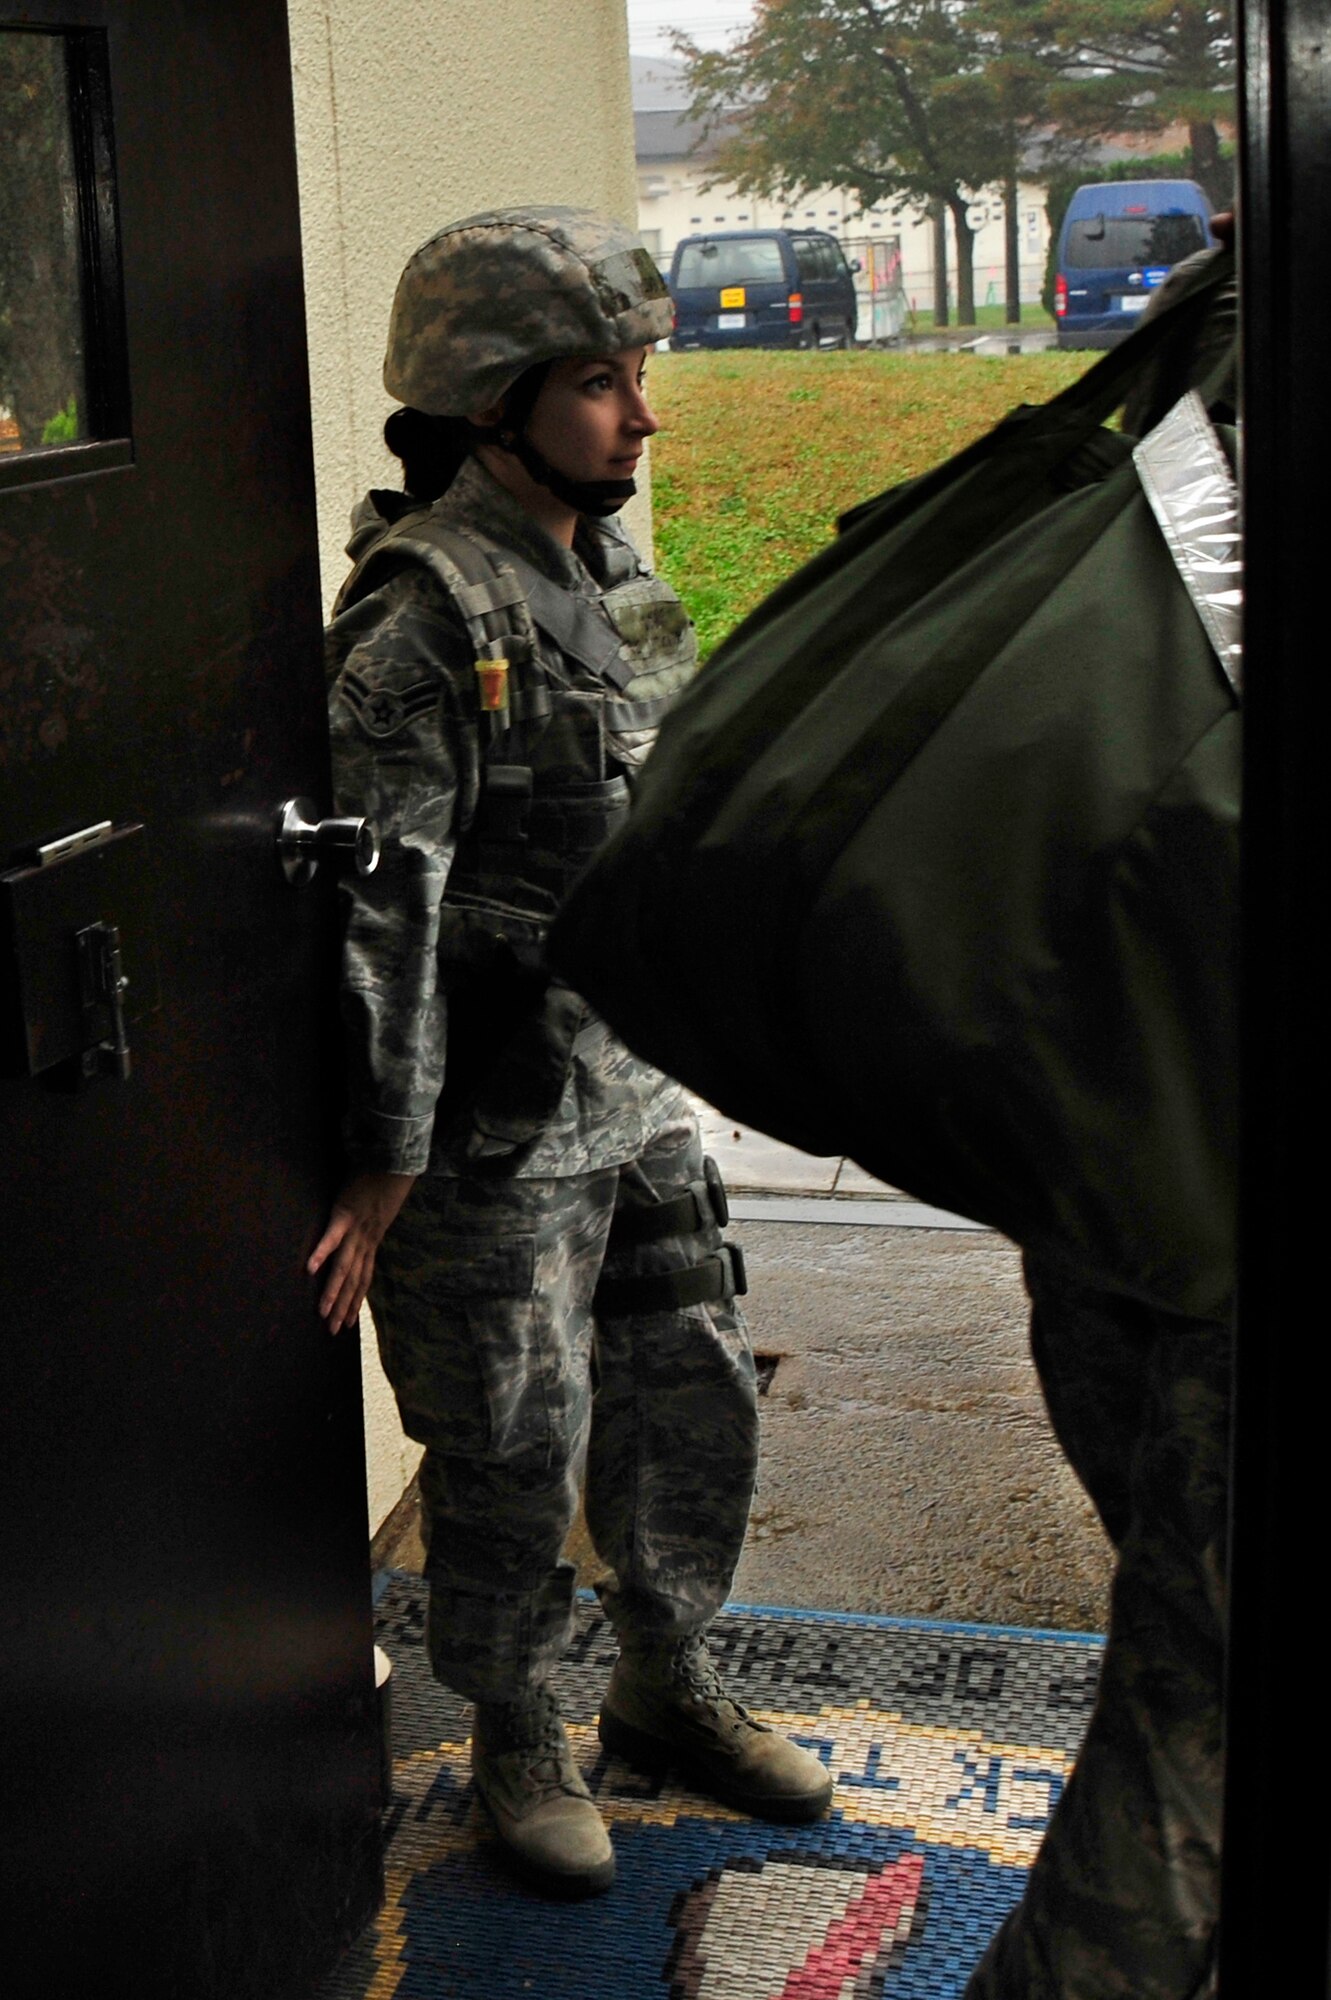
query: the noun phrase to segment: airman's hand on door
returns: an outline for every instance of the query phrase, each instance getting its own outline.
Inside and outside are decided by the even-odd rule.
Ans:
[[[366,1172],[351,1177],[338,1194],[327,1227],[306,1266],[312,1276],[333,1258],[318,1308],[334,1335],[357,1318],[373,1277],[377,1248],[410,1193],[416,1177],[404,1174]]]

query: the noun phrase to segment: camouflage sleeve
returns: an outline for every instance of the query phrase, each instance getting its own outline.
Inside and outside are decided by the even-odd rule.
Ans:
[[[337,810],[371,817],[381,836],[381,861],[374,875],[343,881],[347,910],[341,995],[348,1068],[347,1154],[352,1170],[420,1173],[428,1162],[435,1109],[444,1073],[446,999],[438,980],[437,948],[440,905],[458,834],[474,809],[477,785],[476,732],[462,713],[461,691],[471,670],[471,648],[436,586],[421,571],[403,571],[336,617],[329,630],[331,747]]]

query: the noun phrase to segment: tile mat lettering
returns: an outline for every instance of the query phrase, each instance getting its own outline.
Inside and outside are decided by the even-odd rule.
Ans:
[[[736,1697],[819,1752],[837,1780],[832,1814],[812,1828],[754,1823],[675,1784],[643,1779],[601,1751],[594,1729],[600,1696],[615,1654],[613,1635],[594,1600],[579,1601],[575,1639],[556,1679],[573,1746],[616,1844],[618,1879],[608,1895],[570,1906],[536,1898],[510,1881],[467,1778],[467,1707],[432,1680],[424,1650],[426,1588],[419,1576],[391,1573],[377,1605],[376,1634],[393,1661],[394,1795],[386,1817],[386,1907],[325,1986],[319,2000],[444,2000],[453,1994],[519,2000],[955,2000],[991,1933],[1020,1894],[1025,1872],[1061,1790],[1093,1702],[1101,1642],[1085,1636],[734,1607],[713,1625],[712,1645]]]

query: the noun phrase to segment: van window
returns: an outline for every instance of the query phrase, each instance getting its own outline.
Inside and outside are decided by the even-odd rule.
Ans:
[[[793,244],[800,276],[805,282],[834,280],[840,275],[841,261],[834,244],[814,238],[793,238]]]
[[[1064,262],[1070,268],[1091,270],[1147,266],[1170,266],[1205,246],[1206,237],[1201,220],[1196,214],[1176,213],[1150,216],[1096,215],[1073,221],[1069,226]]]
[[[796,237],[791,240],[800,279],[806,283],[822,276],[817,244],[813,239]]]
[[[745,239],[696,242],[682,247],[675,284],[681,290],[696,287],[718,287],[762,283],[784,284],[785,274],[779,241],[771,236]]]

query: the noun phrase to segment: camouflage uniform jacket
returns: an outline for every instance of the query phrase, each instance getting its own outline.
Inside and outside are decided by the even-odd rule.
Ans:
[[[552,541],[476,460],[468,460],[449,491],[428,510],[395,493],[372,493],[357,511],[349,552],[357,564],[338,598],[328,636],[333,764],[338,810],[371,816],[384,844],[378,871],[344,885],[349,904],[342,989],[350,1071],[347,1147],[352,1169],[454,1174],[485,1170],[529,1177],[584,1172],[632,1159],[680,1109],[679,1088],[630,1054],[580,999],[546,972],[543,948],[549,921],[573,878],[627,809],[629,780],[649,749],[664,706],[695,670],[695,637],[675,593],[646,570],[619,529],[584,521],[573,553]],[[504,709],[482,712],[476,663],[481,650],[507,658]]]

